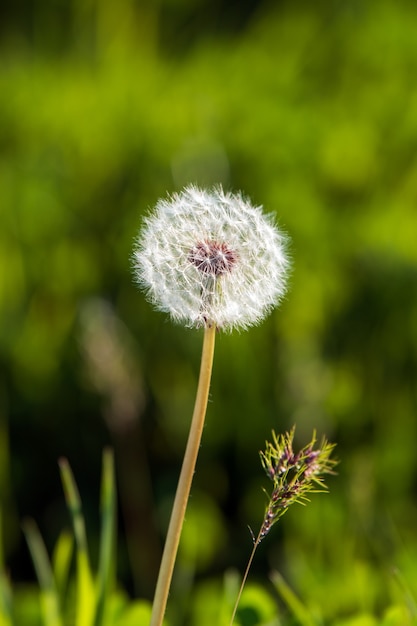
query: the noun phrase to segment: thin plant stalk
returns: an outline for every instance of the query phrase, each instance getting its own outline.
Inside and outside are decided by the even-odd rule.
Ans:
[[[194,409],[185,453],[170,520],[155,592],[150,626],[161,626],[163,621],[176,557],[194,472],[200,444],[206,413],[214,352],[216,328],[215,324],[207,324],[205,328],[199,379]]]
[[[252,550],[248,561],[242,581],[239,590],[235,603],[232,614],[229,626],[233,626],[234,621],[236,614],[240,601],[252,563],[255,553],[261,541],[262,537],[262,527],[259,532],[258,536],[254,542]]]

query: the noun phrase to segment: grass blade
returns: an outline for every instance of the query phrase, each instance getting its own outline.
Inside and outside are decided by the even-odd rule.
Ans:
[[[3,547],[2,517],[2,511],[0,507],[0,626],[12,626],[12,597],[10,584],[7,576],[5,570]]]
[[[276,589],[283,600],[301,626],[318,626],[318,623],[313,618],[306,607],[302,603],[281,575],[277,572],[273,572],[271,576],[272,581]]]
[[[116,494],[114,470],[114,459],[112,451],[108,449],[103,452],[102,486],[101,487],[101,527],[100,548],[98,578],[97,599],[97,605],[94,626],[101,626],[103,622],[104,611],[110,583],[115,544],[115,518]]]
[[[56,587],[62,603],[68,588],[70,566],[74,548],[74,540],[72,534],[69,532],[63,531],[60,535],[53,553],[52,563]]]
[[[62,626],[62,621],[60,613],[59,599],[49,558],[43,541],[39,531],[35,523],[31,520],[26,520],[23,525],[24,532],[32,558],[41,589],[40,596],[43,619],[46,626]]]
[[[77,591],[76,613],[75,626],[92,626],[95,609],[96,596],[94,581],[90,565],[84,518],[82,512],[81,501],[76,483],[69,465],[67,459],[60,459],[59,464],[66,502],[71,516],[75,538],[76,546],[77,576],[76,575]]]

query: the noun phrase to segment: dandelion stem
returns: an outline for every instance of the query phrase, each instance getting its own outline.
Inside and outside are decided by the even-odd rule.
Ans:
[[[203,429],[208,399],[214,351],[216,326],[207,324],[205,330],[199,379],[193,415],[187,444],[170,520],[155,592],[150,626],[161,626],[163,621],[175,562],[184,519]]]
[[[250,555],[246,568],[239,590],[235,603],[229,626],[233,626],[234,621],[243,590],[248,576],[255,553],[261,541],[262,526],[254,543],[253,548]]]

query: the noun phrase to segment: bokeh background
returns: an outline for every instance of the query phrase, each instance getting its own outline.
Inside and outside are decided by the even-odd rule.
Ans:
[[[172,325],[163,314],[155,313],[132,282],[130,252],[143,215],[160,197],[191,182],[242,191],[276,217],[290,237],[293,266],[290,291],[284,303],[262,325],[247,332],[218,336],[209,411],[178,566],[171,617],[186,624],[190,613],[203,625],[211,592],[220,594],[224,572],[243,569],[252,545],[247,525],[258,529],[264,510],[266,480],[257,457],[273,427],[278,433],[296,424],[298,446],[306,445],[314,430],[337,443],[338,475],[329,479],[330,494],[315,496],[309,506],[291,509],[260,547],[250,577],[268,588],[270,570],[279,570],[306,605],[327,624],[359,615],[383,616],[388,606],[403,603],[415,612],[417,592],[417,288],[417,4],[412,0],[292,0],[156,0],[19,0],[0,9],[0,479],[5,561],[14,586],[35,584],[35,575],[19,525],[27,515],[37,520],[49,550],[68,521],[57,466],[58,457],[68,457],[83,498],[93,552],[97,537],[101,452],[106,445],[116,449],[120,511],[117,568],[120,584],[134,597],[151,598],[165,529],[186,439],[198,372],[202,333]]]

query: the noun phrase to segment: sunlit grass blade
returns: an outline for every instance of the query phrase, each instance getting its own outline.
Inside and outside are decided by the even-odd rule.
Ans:
[[[219,626],[230,626],[230,617],[238,595],[241,582],[240,576],[236,570],[229,570],[225,572],[223,579],[223,597],[220,604],[219,619]]]
[[[45,546],[39,531],[35,523],[31,520],[26,520],[23,524],[24,533],[27,541],[41,589],[40,597],[42,613],[45,626],[62,626],[63,622],[61,618],[59,600],[51,565],[49,559]]]
[[[9,581],[5,571],[4,561],[3,544],[2,519],[2,511],[0,508],[0,626],[12,626],[12,595]]]
[[[67,531],[63,531],[60,535],[53,552],[52,563],[56,587],[61,602],[64,597],[68,588],[70,567],[74,548],[74,540],[72,534]]]
[[[290,610],[300,626],[318,626],[318,622],[314,620],[308,610],[303,604],[283,578],[278,572],[273,572],[271,576],[272,581],[275,587],[282,599]]]
[[[76,603],[76,611],[75,626],[91,626],[94,617],[96,598],[94,581],[90,565],[85,525],[79,493],[72,472],[66,459],[60,459],[59,463],[66,501],[68,507],[71,515],[76,545],[76,560],[77,564],[76,579],[77,596]]]
[[[12,599],[10,585],[6,575],[3,570],[0,573],[0,626],[12,626]]]
[[[115,516],[116,494],[114,471],[114,459],[112,451],[108,449],[104,451],[103,456],[102,482],[101,489],[101,527],[100,548],[97,591],[97,605],[94,626],[102,626],[106,600],[108,593],[112,571],[112,564],[114,555],[115,541]]]
[[[398,568],[394,568],[392,573],[395,580],[401,592],[406,605],[413,619],[417,622],[417,600],[412,591],[407,581],[401,572]]]

